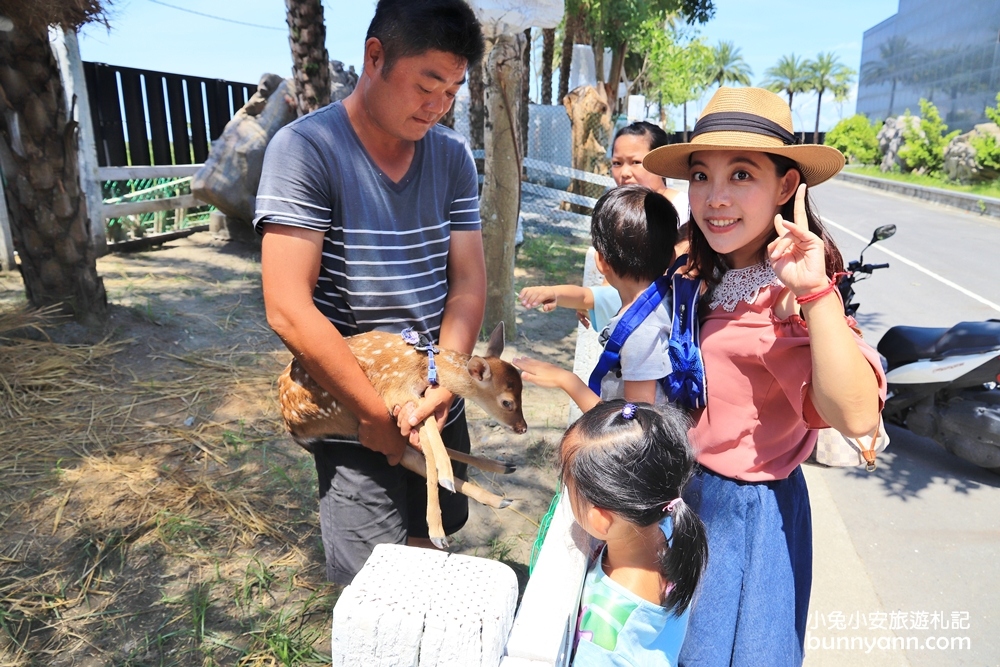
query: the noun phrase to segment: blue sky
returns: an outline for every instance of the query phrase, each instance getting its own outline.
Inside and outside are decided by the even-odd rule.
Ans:
[[[111,33],[101,26],[86,26],[80,38],[83,60],[244,82],[255,83],[265,71],[288,75],[292,64],[284,20],[285,8],[282,0],[117,0],[111,10]],[[710,45],[722,40],[734,41],[753,70],[753,83],[762,80],[765,70],[788,53],[814,58],[821,51],[834,51],[847,66],[859,68],[863,32],[896,12],[899,0],[840,0],[836,3],[811,0],[715,0],[716,17],[699,31]],[[324,0],[329,56],[360,69],[364,37],[376,0]],[[792,103],[796,128],[813,130],[816,108],[814,95],[801,95]],[[855,111],[853,98],[842,106],[823,100],[821,130]],[[262,27],[243,25],[188,13],[174,7],[188,9]],[[692,118],[702,106],[701,101],[688,108]]]

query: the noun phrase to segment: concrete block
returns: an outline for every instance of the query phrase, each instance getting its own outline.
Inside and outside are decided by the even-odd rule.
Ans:
[[[334,609],[332,639],[333,665],[384,667],[408,666],[417,667],[498,667],[513,620],[518,592],[516,576],[511,568],[496,561],[407,546],[383,544],[377,546],[354,582],[346,588]]]

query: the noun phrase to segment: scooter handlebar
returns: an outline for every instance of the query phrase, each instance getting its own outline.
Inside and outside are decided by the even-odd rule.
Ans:
[[[890,268],[888,263],[883,263],[881,264],[866,264],[861,266],[851,267],[852,272],[870,274],[875,270],[880,269]]]

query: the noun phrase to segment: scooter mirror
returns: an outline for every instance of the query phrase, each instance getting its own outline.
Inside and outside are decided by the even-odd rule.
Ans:
[[[889,224],[878,227],[874,232],[872,239],[871,244],[888,239],[896,233],[896,225],[892,224]]]

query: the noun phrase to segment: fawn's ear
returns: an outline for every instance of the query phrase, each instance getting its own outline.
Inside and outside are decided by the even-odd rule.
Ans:
[[[486,356],[499,358],[504,350],[505,332],[504,322],[501,320],[491,334],[487,347]]]
[[[467,364],[467,369],[472,377],[478,381],[482,382],[490,379],[492,373],[488,362],[484,359],[478,356],[472,356]]]

